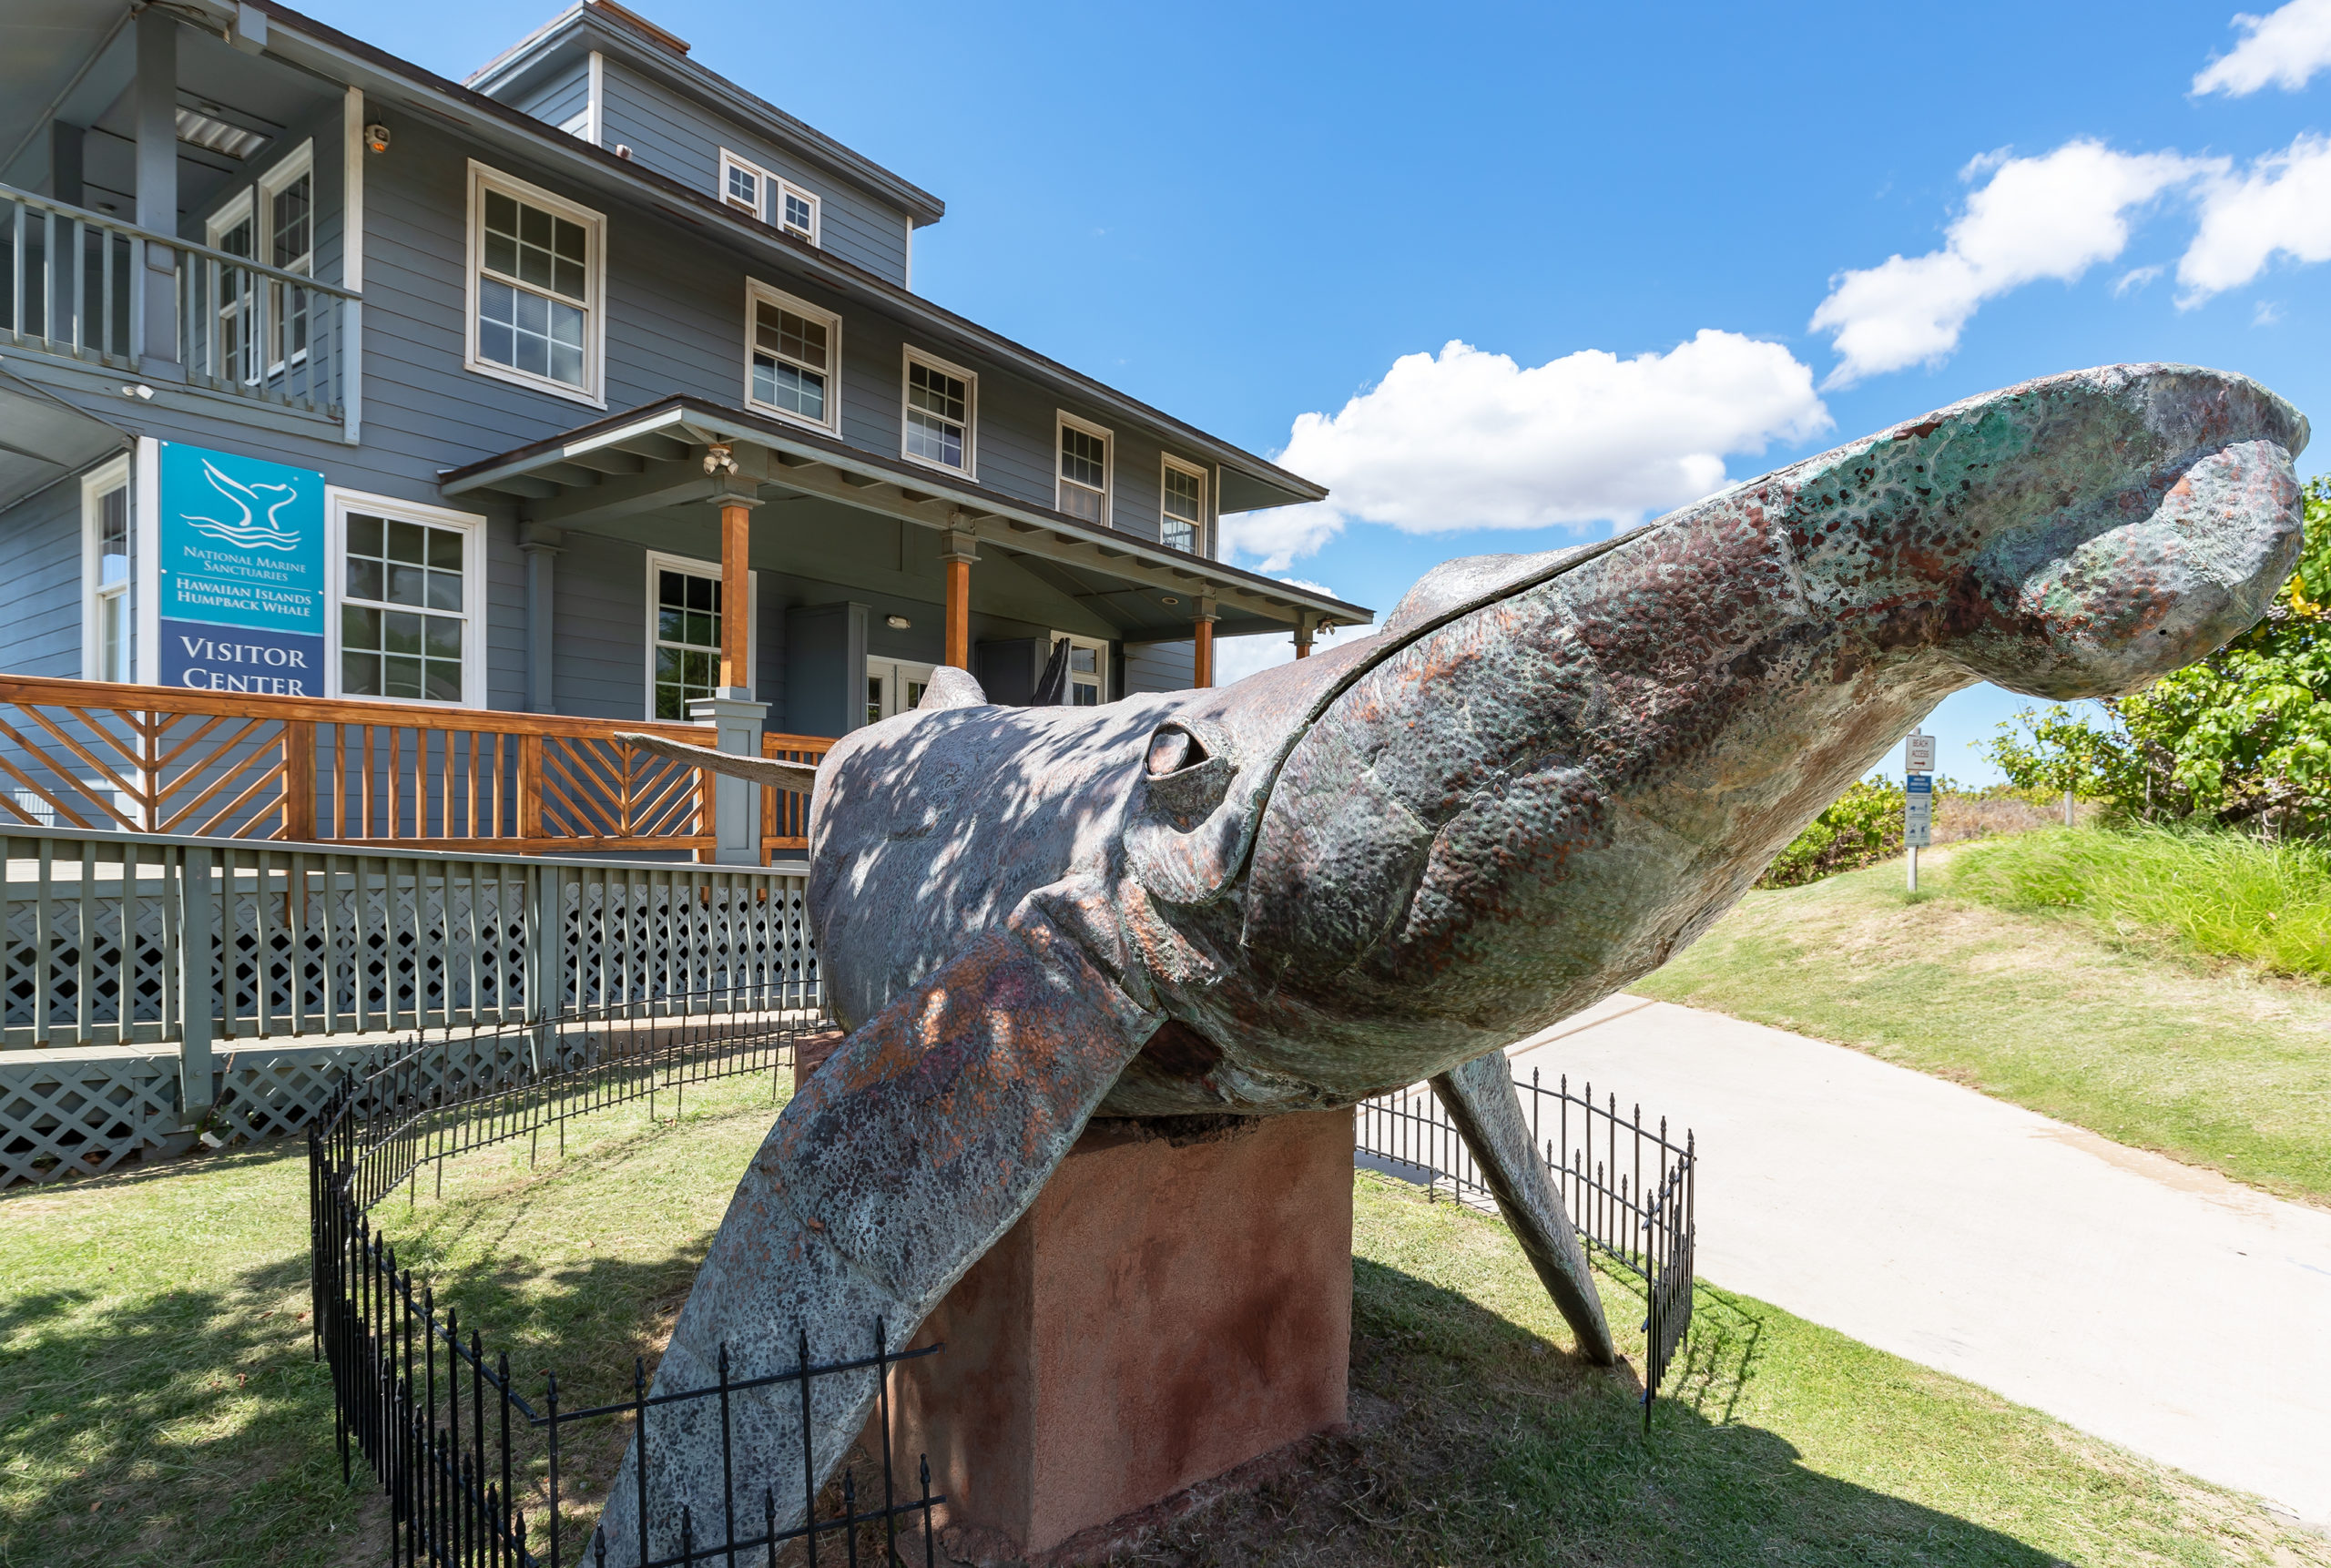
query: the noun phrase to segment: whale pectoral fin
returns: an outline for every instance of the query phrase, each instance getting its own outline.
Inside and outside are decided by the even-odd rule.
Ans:
[[[775,789],[806,794],[812,792],[818,772],[815,766],[726,752],[644,733],[618,731],[612,738],[652,754]]]
[[[1482,1172],[1507,1222],[1562,1315],[1576,1335],[1581,1354],[1598,1365],[1613,1363],[1615,1351],[1583,1247],[1524,1119],[1507,1058],[1501,1050],[1431,1079],[1431,1084]]]
[[[902,1348],[952,1286],[1025,1211],[1076,1139],[1097,1105],[1160,1022],[1101,966],[1116,962],[1104,900],[1074,882],[1032,893],[1005,921],[850,1034],[788,1105],[738,1185],[655,1375],[656,1395],[717,1386],[724,1347],[732,1380],[766,1377],[799,1364],[805,1339],[812,1364],[873,1355],[878,1322],[889,1349]],[[698,1553],[717,1545],[724,1463],[736,1480],[735,1517],[763,1530],[763,1485],[773,1476],[779,1532],[803,1522],[803,1400],[799,1382],[779,1382],[729,1394],[727,1451],[719,1400],[673,1401],[648,1417],[647,1560],[677,1560],[683,1502],[692,1503]],[[861,1429],[877,1391],[874,1372],[864,1370],[812,1379],[809,1420],[811,1469],[821,1486]],[[609,1563],[641,1561],[636,1438],[601,1517]]]

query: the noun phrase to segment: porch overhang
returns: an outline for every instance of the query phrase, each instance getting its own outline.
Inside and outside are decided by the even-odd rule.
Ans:
[[[494,494],[514,501],[530,524],[591,531],[747,487],[767,496],[808,495],[937,532],[975,535],[982,547],[1013,556],[1092,606],[1128,641],[1167,641],[1188,637],[1197,600],[1214,600],[1219,636],[1370,624],[1374,613],[1367,607],[1080,520],[932,468],[864,451],[784,421],[677,395],[442,474],[440,492],[450,498]],[[715,444],[725,446],[735,471],[717,475],[707,469],[707,453]]]
[[[127,451],[133,443],[127,433],[68,403],[38,386],[0,370],[0,511],[117,451]]]

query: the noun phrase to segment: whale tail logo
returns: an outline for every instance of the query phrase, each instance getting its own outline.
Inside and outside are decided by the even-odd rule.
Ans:
[[[199,533],[239,548],[291,551],[300,546],[301,534],[279,521],[278,514],[298,498],[295,485],[285,484],[244,484],[224,473],[205,458],[202,466],[207,478],[219,495],[238,509],[240,516],[234,521],[186,514],[185,520]]]

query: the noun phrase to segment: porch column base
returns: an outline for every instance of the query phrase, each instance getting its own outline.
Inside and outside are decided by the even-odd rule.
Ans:
[[[1353,1112],[1346,1108],[1176,1129],[1171,1120],[1094,1122],[1019,1223],[962,1278],[912,1343],[945,1342],[942,1355],[902,1364],[893,1374],[892,1449],[906,1477],[926,1453],[957,1559],[1070,1563],[1106,1556],[1115,1538],[1196,1485],[1346,1420],[1350,1330]]]
[[[716,864],[758,865],[762,862],[758,787],[741,779],[718,774],[713,778],[715,848],[711,858]],[[747,687],[724,686],[710,697],[692,700],[687,706],[691,721],[716,727],[715,749],[758,758],[768,704],[750,699]]]

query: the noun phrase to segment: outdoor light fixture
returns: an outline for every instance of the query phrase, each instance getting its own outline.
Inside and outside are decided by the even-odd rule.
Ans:
[[[124,396],[150,401],[153,396],[153,389],[148,385],[142,383],[122,385],[120,390]]]
[[[1160,604],[1169,607],[1178,605],[1179,601],[1176,596],[1161,596]]]
[[[365,144],[370,151],[376,154],[384,153],[390,146],[391,133],[385,124],[375,122],[367,126],[364,133]]]
[[[885,625],[891,630],[906,630],[911,628],[911,621],[906,616],[893,614],[886,616]]]
[[[716,443],[708,445],[703,463],[704,471],[708,476],[724,473],[734,474],[738,472],[738,465],[729,444],[725,443]]]

